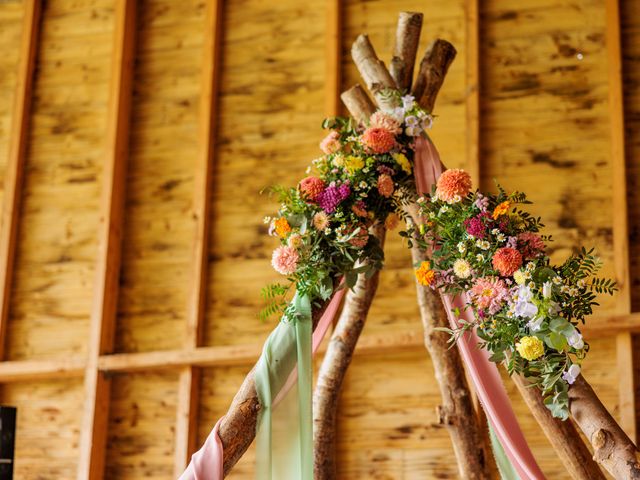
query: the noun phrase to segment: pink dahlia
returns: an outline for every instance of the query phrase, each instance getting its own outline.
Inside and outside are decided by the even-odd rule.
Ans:
[[[275,249],[273,253],[271,262],[274,269],[280,274],[287,275],[294,273],[296,270],[299,259],[299,255],[295,248],[288,246],[282,246]]]
[[[375,127],[368,127],[362,135],[362,141],[369,150],[374,153],[380,154],[389,152],[396,144],[394,134],[385,128]]]
[[[494,255],[492,261],[493,267],[504,276],[509,276],[519,269],[522,264],[522,256],[518,250],[508,247],[504,247],[497,250]]]
[[[383,174],[378,177],[377,185],[378,191],[383,197],[389,198],[393,194],[394,190],[394,185],[393,180],[388,174]]]
[[[521,245],[521,249],[522,255],[525,260],[529,260],[535,258],[545,251],[545,244],[540,236],[532,232],[522,232],[517,237],[517,242]]]
[[[325,188],[325,184],[323,180],[316,177],[310,176],[301,180],[298,185],[298,188],[303,198],[308,201],[315,202],[320,194]]]
[[[370,118],[370,126],[376,128],[381,128],[387,130],[395,135],[399,134],[402,131],[400,122],[395,118],[388,114],[381,111],[376,111]]]
[[[341,149],[340,138],[339,133],[335,131],[331,131],[320,143],[320,148],[326,155],[331,154],[336,152]]]
[[[450,169],[442,173],[437,182],[436,189],[437,198],[450,203],[458,201],[467,196],[471,190],[472,186],[471,176],[463,170],[459,169]]]
[[[492,315],[498,312],[502,307],[504,303],[509,297],[508,289],[502,279],[496,278],[478,278],[475,282],[469,292],[468,292],[476,306]]]

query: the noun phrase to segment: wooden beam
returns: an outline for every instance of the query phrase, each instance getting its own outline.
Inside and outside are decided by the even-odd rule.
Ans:
[[[208,265],[208,249],[210,230],[210,208],[212,167],[214,159],[214,141],[217,115],[216,102],[218,89],[222,8],[223,4],[222,0],[214,0],[207,3],[205,26],[199,114],[198,154],[196,158],[192,217],[195,222],[195,233],[192,249],[193,255],[191,281],[187,309],[187,328],[184,346],[188,350],[193,350],[201,345],[206,305],[206,296]],[[178,478],[188,464],[191,456],[197,447],[197,430],[201,371],[190,364],[180,372],[178,395],[174,457],[174,477]]]
[[[10,131],[7,163],[5,175],[4,192],[0,234],[0,359],[4,358],[6,342],[7,326],[9,320],[10,302],[20,211],[24,170],[28,145],[33,76],[36,58],[40,25],[41,4],[40,0],[29,0],[24,2],[24,8],[20,56]]]
[[[246,344],[243,345],[199,347],[194,349],[187,349],[133,353],[104,354],[98,358],[98,369],[108,376],[115,374],[177,369],[189,367],[212,367],[245,366],[255,362],[262,351],[263,344]],[[0,362],[0,383],[25,382],[45,378],[65,378],[82,376],[86,369],[86,359],[79,357],[44,360],[27,360]],[[417,329],[383,334],[365,335],[359,340],[355,352],[358,356],[375,355],[384,355],[423,350],[423,331]],[[624,316],[596,316],[590,319],[588,324],[581,327],[586,339],[611,337],[629,331],[640,334],[640,312]],[[326,345],[322,345],[319,350],[320,355],[326,351]]]
[[[326,15],[325,44],[325,116],[330,117],[339,115],[341,110],[340,96],[341,88],[341,61],[342,47],[341,43],[342,17],[341,0],[327,0]]]
[[[103,478],[109,410],[110,381],[98,368],[99,356],[112,352],[117,310],[118,286],[119,281],[125,188],[125,171],[129,145],[129,129],[134,62],[134,47],[136,0],[117,0],[115,8],[115,26],[105,152],[100,209],[100,219],[95,283],[88,343],[88,355],[84,377],[85,396],[80,438],[81,446],[77,478],[81,480],[95,480]]]
[[[479,40],[479,15],[478,0],[468,0],[465,4],[466,9],[465,16],[466,33],[465,66],[466,120],[466,170],[470,174],[474,187],[481,188],[480,167],[480,125],[479,121],[480,101],[479,91],[480,87]]]
[[[631,308],[631,292],[630,287],[628,222],[625,153],[625,135],[620,25],[619,5],[618,0],[606,0],[606,33],[609,103],[609,113],[613,195],[613,245],[615,274],[619,289],[617,296],[616,312],[620,314],[629,313]],[[624,431],[633,441],[637,443],[635,377],[633,340],[631,332],[618,334],[617,343],[617,361],[619,380],[620,424]]]

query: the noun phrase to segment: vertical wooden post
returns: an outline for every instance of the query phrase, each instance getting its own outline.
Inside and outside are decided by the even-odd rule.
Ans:
[[[608,69],[608,79],[613,196],[613,243],[615,274],[619,289],[617,296],[616,314],[630,314],[631,305],[629,263],[626,173],[625,162],[625,133],[623,95],[619,5],[618,0],[606,0],[606,38]],[[633,364],[633,339],[631,333],[622,333],[617,336],[617,360],[619,379],[620,425],[633,441],[637,443],[635,380]]]
[[[341,37],[342,25],[341,4],[340,0],[328,0],[326,12],[325,47],[325,117],[337,116],[340,112],[341,72]]]
[[[87,364],[84,377],[85,396],[80,438],[80,455],[77,478],[81,480],[103,479],[109,413],[110,381],[97,367],[100,355],[112,352],[113,348],[118,294],[125,191],[125,172],[129,146],[129,130],[134,63],[134,52],[136,0],[117,0],[115,10],[115,24],[105,154],[100,205],[100,219],[94,295],[91,315]]]
[[[187,328],[185,342],[185,349],[194,349],[201,345],[206,303],[206,296],[208,265],[208,244],[210,228],[210,208],[211,180],[217,113],[215,108],[218,88],[222,7],[222,0],[213,0],[208,2],[205,23],[202,78],[199,109],[198,153],[195,167],[193,209],[192,214],[195,225],[195,233],[193,243],[192,271],[187,310]],[[178,395],[174,457],[174,477],[178,477],[183,471],[196,448],[201,370],[195,367],[187,367],[180,372]]]
[[[23,180],[28,144],[28,138],[33,77],[37,48],[41,8],[41,2],[37,0],[24,1],[24,8],[21,47],[12,118],[4,190],[2,213],[2,224],[0,230],[0,297],[0,359],[4,358],[6,340],[7,324],[9,320],[10,299],[20,211]]]
[[[480,107],[479,86],[480,82],[479,59],[479,9],[478,0],[467,0],[466,5],[465,19],[466,31],[465,69],[466,101],[466,132],[467,136],[466,151],[466,170],[471,176],[474,185],[480,189],[480,156],[479,149],[480,135],[479,112]]]

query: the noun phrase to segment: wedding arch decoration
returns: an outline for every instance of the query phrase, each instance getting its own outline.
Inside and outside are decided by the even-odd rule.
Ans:
[[[615,283],[595,276],[599,263],[592,251],[583,250],[560,265],[553,265],[543,251],[549,238],[540,234],[542,223],[519,206],[529,202],[523,193],[482,193],[473,190],[470,176],[462,170],[446,170],[428,134],[436,97],[456,52],[454,46],[441,39],[432,43],[421,62],[415,83],[412,79],[422,22],[421,13],[401,12],[390,72],[379,59],[366,36],[360,35],[352,47],[352,57],[378,107],[358,85],[341,95],[352,118],[330,118],[322,124],[329,132],[321,144],[322,154],[295,188],[273,188],[282,205],[275,216],[265,219],[278,242],[271,263],[285,280],[262,289],[267,304],[261,316],[281,315],[281,320],[267,340],[261,358],[245,380],[224,417],[216,425],[201,450],[195,454],[182,479],[223,479],[257,436],[258,478],[336,479],[334,455],[335,411],[342,381],[375,294],[378,274],[384,263],[384,235],[404,219],[409,227],[402,232],[414,258],[418,298],[425,334],[425,344],[432,357],[443,399],[441,421],[448,426],[462,478],[490,478],[495,475],[490,443],[503,478],[544,479],[523,437],[495,365],[504,364],[573,478],[604,478],[593,459],[616,478],[640,478],[637,449],[605,409],[581,374],[580,363],[589,348],[580,335],[580,325],[591,312],[597,293],[614,294]],[[345,297],[344,305],[320,370],[312,406],[311,357]],[[473,408],[472,393],[465,379],[462,358],[488,421],[492,439],[487,438],[483,416]],[[592,456],[568,418],[579,426],[595,451]],[[452,340],[459,348],[448,348]]]

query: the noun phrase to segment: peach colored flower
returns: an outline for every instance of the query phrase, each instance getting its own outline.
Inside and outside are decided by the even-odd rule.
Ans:
[[[397,119],[386,113],[381,111],[376,111],[370,118],[370,126],[376,128],[380,128],[385,129],[395,135],[399,134],[402,131],[400,122]]]
[[[496,278],[478,278],[475,282],[470,291],[468,292],[477,307],[487,311],[491,314],[497,313],[502,307],[504,303],[508,298],[508,290],[503,280]]]
[[[319,212],[314,215],[314,216],[312,221],[314,226],[317,230],[322,231],[326,229],[328,227],[329,223],[329,219],[328,215],[324,212]]]
[[[353,213],[360,217],[367,217],[368,213],[366,209],[366,206],[364,202],[360,200],[353,205],[351,209]]]
[[[393,194],[394,190],[394,186],[393,179],[388,174],[383,174],[378,177],[377,185],[378,191],[383,197],[389,198]]]
[[[325,189],[325,183],[321,178],[310,176],[303,179],[299,182],[298,187],[302,197],[306,200],[314,202],[320,194]]]
[[[331,154],[337,152],[341,146],[339,133],[335,131],[331,131],[320,143],[320,148],[326,155]]]
[[[302,236],[298,234],[294,233],[294,234],[290,235],[287,241],[287,245],[290,247],[297,249],[302,245]]]
[[[442,173],[437,182],[436,187],[436,195],[438,199],[451,203],[457,202],[468,195],[472,187],[472,183],[470,175],[462,169],[450,169]]]
[[[298,262],[300,257],[295,248],[287,246],[282,246],[275,249],[272,256],[272,266],[279,274],[288,275],[293,273],[296,271]]]
[[[361,139],[366,148],[374,153],[381,154],[390,151],[396,144],[394,136],[392,132],[384,128],[368,127],[362,135]]]
[[[522,256],[518,250],[510,247],[504,247],[497,250],[493,256],[492,263],[494,268],[504,276],[509,276],[519,269],[522,264]]]
[[[281,238],[286,238],[287,234],[291,232],[291,227],[285,217],[280,217],[274,221],[274,229],[277,235]]]

